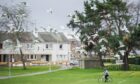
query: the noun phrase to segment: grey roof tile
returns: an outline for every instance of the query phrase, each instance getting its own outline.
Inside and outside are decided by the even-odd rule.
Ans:
[[[30,43],[34,41],[34,40],[38,40],[40,42],[53,42],[64,43],[68,43],[69,41],[63,33],[59,33],[49,32],[38,32],[38,37],[36,37],[32,34],[34,33],[28,32],[21,32],[17,33],[17,35],[19,39],[20,42],[25,43]],[[0,42],[2,42],[8,39],[13,40],[11,41],[16,42],[16,38],[14,34],[12,33],[8,33],[0,32]]]
[[[44,40],[44,42],[54,42],[63,43],[68,42],[68,40],[63,33],[59,33],[49,32],[39,32],[38,34],[40,35],[38,36]]]

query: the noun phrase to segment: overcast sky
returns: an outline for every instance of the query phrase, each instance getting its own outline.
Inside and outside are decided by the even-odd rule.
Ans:
[[[12,5],[14,1],[15,2],[17,3],[25,1],[27,2],[27,6],[29,9],[31,18],[30,18],[31,20],[37,28],[43,27],[48,28],[46,27],[51,26],[59,31],[62,31],[62,29],[60,29],[60,27],[68,29],[67,26],[66,26],[70,19],[70,17],[66,17],[71,13],[74,13],[75,9],[76,10],[82,11],[83,9],[83,2],[84,0],[0,0],[0,3],[4,4],[8,2]],[[47,10],[49,10],[52,9],[52,14],[47,12],[49,11]],[[64,31],[69,31],[67,30],[66,30]],[[12,3],[11,2],[12,1]]]
[[[68,29],[66,25],[69,22],[70,18],[66,16],[71,13],[74,13],[75,9],[76,10],[82,11],[83,9],[83,2],[86,0],[0,0],[0,3],[3,4],[7,4],[9,1],[9,4],[17,3],[25,1],[26,3],[27,1],[27,7],[29,8],[30,12],[31,20],[33,24],[34,22],[34,25],[33,27],[37,26],[36,27],[38,28],[43,27],[47,28],[49,27],[47,26],[51,26],[61,32],[63,30],[59,28],[64,26],[67,29]],[[52,14],[47,12],[50,9],[52,9]],[[130,0],[133,1],[140,1],[140,0]],[[67,33],[69,31],[70,33],[70,30],[67,30]],[[48,30],[50,29],[46,29]]]
[[[50,25],[51,26],[52,26],[57,29],[61,26],[65,26],[66,28],[66,25],[69,21],[70,18],[66,16],[70,13],[73,13],[75,9],[76,10],[82,10],[83,8],[83,0],[27,0],[27,7],[28,5],[31,11],[32,18],[34,23],[36,23],[36,26],[39,27],[41,26],[46,27]],[[52,9],[50,10],[52,10],[52,14],[47,12],[49,11],[48,10]]]

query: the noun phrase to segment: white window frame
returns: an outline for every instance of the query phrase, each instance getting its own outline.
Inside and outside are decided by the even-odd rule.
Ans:
[[[27,60],[36,60],[37,58],[37,56],[35,55],[28,55]],[[31,58],[32,57],[34,58]]]
[[[51,43],[47,43],[45,46],[46,49],[50,49],[50,51],[53,47],[53,44]]]

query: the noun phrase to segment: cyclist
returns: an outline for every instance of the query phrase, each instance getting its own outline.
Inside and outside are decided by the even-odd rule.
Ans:
[[[105,80],[106,83],[108,80],[109,75],[109,71],[106,69],[104,69],[104,73],[103,73]]]

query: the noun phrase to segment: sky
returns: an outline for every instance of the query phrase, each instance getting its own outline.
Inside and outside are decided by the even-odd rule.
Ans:
[[[63,28],[63,31],[67,29],[68,29],[66,25],[69,21],[70,19],[71,18],[67,17],[70,13],[74,13],[75,10],[83,10],[83,0],[27,0],[27,6],[29,6],[29,9],[30,7],[33,22],[35,23],[37,27],[47,27],[48,29],[48,26],[51,26],[58,31],[62,31]],[[47,11],[52,10],[52,13],[51,13]]]
[[[30,15],[30,19],[33,24],[32,28],[33,27],[35,27],[39,29],[40,30],[44,30],[41,28],[46,28],[46,30],[49,30],[51,26],[54,30],[55,28],[58,32],[62,32],[73,33],[73,31],[67,27],[68,22],[70,21],[70,17],[67,16],[70,14],[74,14],[74,11],[77,10],[82,11],[84,6],[83,5],[84,0],[0,0],[0,3],[3,4],[8,4],[9,1],[9,4],[13,4],[23,2],[25,2],[23,1],[27,2],[27,8],[29,9]],[[51,13],[47,11],[52,10],[52,13]]]
[[[70,14],[73,14],[75,10],[82,11],[83,11],[84,8],[83,3],[86,0],[0,0],[0,4],[13,4],[23,2],[27,2],[27,7],[29,10],[30,15],[30,19],[32,24],[31,28],[33,28],[34,30],[35,27],[39,29],[39,31],[43,30],[43,28],[47,28],[45,29],[48,30],[50,29],[50,27],[57,30],[59,32],[73,33],[73,31],[66,26],[70,20],[70,17],[66,17]],[[137,1],[140,1],[140,0],[130,0],[135,2]],[[53,13],[48,12],[51,8],[52,12]]]

